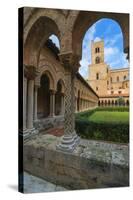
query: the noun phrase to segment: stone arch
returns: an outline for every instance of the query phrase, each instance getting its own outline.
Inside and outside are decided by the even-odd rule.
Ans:
[[[61,34],[63,27],[63,22],[65,22],[65,17],[60,13],[62,12],[59,12],[55,9],[50,9],[46,8],[40,9],[37,8],[36,10],[35,8],[33,13],[30,17],[26,22],[24,28],[25,29],[24,36],[24,44],[25,44],[29,33],[32,27],[37,21],[40,17],[46,17],[50,19],[55,23],[58,28],[58,29]]]
[[[39,57],[41,49],[46,41],[49,37],[49,36],[53,34],[57,36],[60,42],[61,42],[60,36],[61,32],[61,28],[58,22],[59,21],[55,19],[54,15],[52,15],[52,12],[48,12],[47,10],[43,9],[41,10],[40,10],[31,17],[28,24],[25,28],[25,32],[24,49],[24,62],[27,66],[28,65],[38,66]],[[57,17],[57,14],[56,15]]]
[[[98,106],[102,105],[101,104],[100,99],[98,102]]]
[[[118,101],[116,99],[115,101],[115,106],[119,105],[118,104]]]
[[[126,103],[126,105],[129,106],[129,100],[127,98]]]
[[[37,115],[38,119],[41,118],[45,118],[49,116],[50,112],[50,80],[48,74],[49,73],[44,73],[46,74],[42,74],[40,82],[40,87],[38,89],[37,104]]]
[[[65,80],[64,73],[60,71],[60,72],[57,73],[57,81],[56,81],[57,83],[60,79],[62,86],[62,93],[65,93]]]
[[[61,93],[63,93],[64,95],[65,91],[65,85],[64,80],[60,78],[59,80],[58,78],[57,85],[58,85],[59,82],[61,85]],[[57,88],[57,86],[55,87]],[[56,90],[57,90],[58,89],[56,89]]]
[[[62,99],[62,80],[58,80],[57,85],[55,96],[55,115],[60,115],[62,110],[62,101],[61,103]]]
[[[85,34],[88,29],[95,23],[101,19],[110,19],[115,21],[116,22],[117,22],[121,29],[123,36],[123,44],[125,52],[129,49],[129,29],[128,31],[129,23],[129,14],[112,13],[106,12],[102,12],[84,11],[79,11],[75,17],[74,16],[72,27],[72,47],[75,54],[79,55],[81,59],[82,51],[82,41]]]
[[[112,107],[114,104],[114,100],[112,100]]]
[[[95,60],[95,64],[99,64],[100,62],[100,57],[98,55]]]
[[[40,85],[41,77],[43,74],[47,74],[48,78],[49,76],[50,84],[50,90],[56,90],[57,79],[56,72],[53,66],[48,63],[46,64],[48,65],[44,65],[40,67],[39,68],[39,73],[40,71],[39,76],[36,77],[35,81],[35,85]]]
[[[108,104],[110,107],[111,102],[112,101],[108,100]]]

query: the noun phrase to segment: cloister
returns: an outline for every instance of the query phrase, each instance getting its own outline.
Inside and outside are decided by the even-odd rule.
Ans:
[[[124,43],[123,51],[127,54],[127,58],[129,58],[129,31],[127,27],[129,27],[129,18],[128,14],[85,11],[49,9],[35,8],[24,8],[23,12],[24,15],[22,27],[23,25],[23,77],[23,123],[21,129],[23,129],[23,135],[29,137],[30,135],[38,133],[37,123],[44,123],[44,119],[50,119],[48,120],[63,118],[64,122],[64,135],[60,143],[56,148],[65,151],[72,152],[77,144],[79,143],[79,138],[75,131],[75,117],[74,113],[93,108],[98,106],[98,96],[78,72],[80,66],[79,61],[81,60],[82,52],[82,41],[86,31],[90,26],[98,20],[104,18],[109,18],[118,22],[122,30],[123,36],[123,45]],[[60,44],[60,50],[53,45],[49,39],[49,38],[53,33],[58,37]],[[115,100],[110,99],[108,102],[105,100],[99,100],[100,105],[112,104],[112,105],[116,104]]]

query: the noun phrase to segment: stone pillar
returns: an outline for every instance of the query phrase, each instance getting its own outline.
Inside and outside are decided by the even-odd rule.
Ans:
[[[37,85],[35,85],[34,88],[34,120],[36,121],[38,119],[37,114],[37,104],[38,90],[39,86]]]
[[[73,69],[74,65],[70,64],[70,62],[68,62],[68,58],[70,57],[66,57],[66,62],[64,62],[65,66],[65,105],[64,122],[64,135],[61,139],[61,141],[57,145],[57,149],[63,151],[68,152],[72,152],[76,146],[77,146],[79,142],[79,138],[76,133],[75,130],[75,103],[74,86],[74,81],[75,73]]]
[[[50,117],[54,117],[55,115],[55,95],[56,91],[52,90],[50,90]]]
[[[34,100],[33,102],[34,87],[34,80],[30,79],[28,82],[28,105],[27,120],[27,128],[31,130],[33,129],[33,104]]]
[[[76,101],[75,99],[75,111],[77,114],[77,97],[75,97]]]
[[[61,96],[61,113],[59,114],[64,115],[64,93],[62,93]]]
[[[26,124],[27,118],[27,108],[26,110],[27,106],[27,79],[24,75],[23,80],[23,134],[25,132],[27,128]]]

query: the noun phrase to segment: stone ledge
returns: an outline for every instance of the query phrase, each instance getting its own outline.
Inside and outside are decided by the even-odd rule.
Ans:
[[[32,174],[42,178],[55,184],[61,185],[69,189],[82,189],[95,188],[112,187],[129,186],[129,167],[128,159],[129,155],[128,151],[128,145],[123,145],[113,144],[102,142],[83,140],[81,140],[80,145],[75,149],[73,153],[64,153],[56,150],[56,146],[61,138],[50,135],[41,135],[38,137],[36,136],[32,139],[24,144],[24,169]]]

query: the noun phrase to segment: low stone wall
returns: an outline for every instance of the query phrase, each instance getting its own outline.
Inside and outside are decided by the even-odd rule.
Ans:
[[[78,189],[101,188],[113,187],[128,186],[129,184],[129,178],[128,155],[128,145],[119,145],[101,142],[91,141],[85,140],[81,140],[80,145],[75,149],[73,153],[67,153],[61,152],[56,150],[56,145],[60,139],[54,136],[48,135],[43,135],[41,136],[32,138],[31,140],[26,142],[24,146],[24,169],[32,174],[42,178],[55,184],[63,186],[69,189]]]

